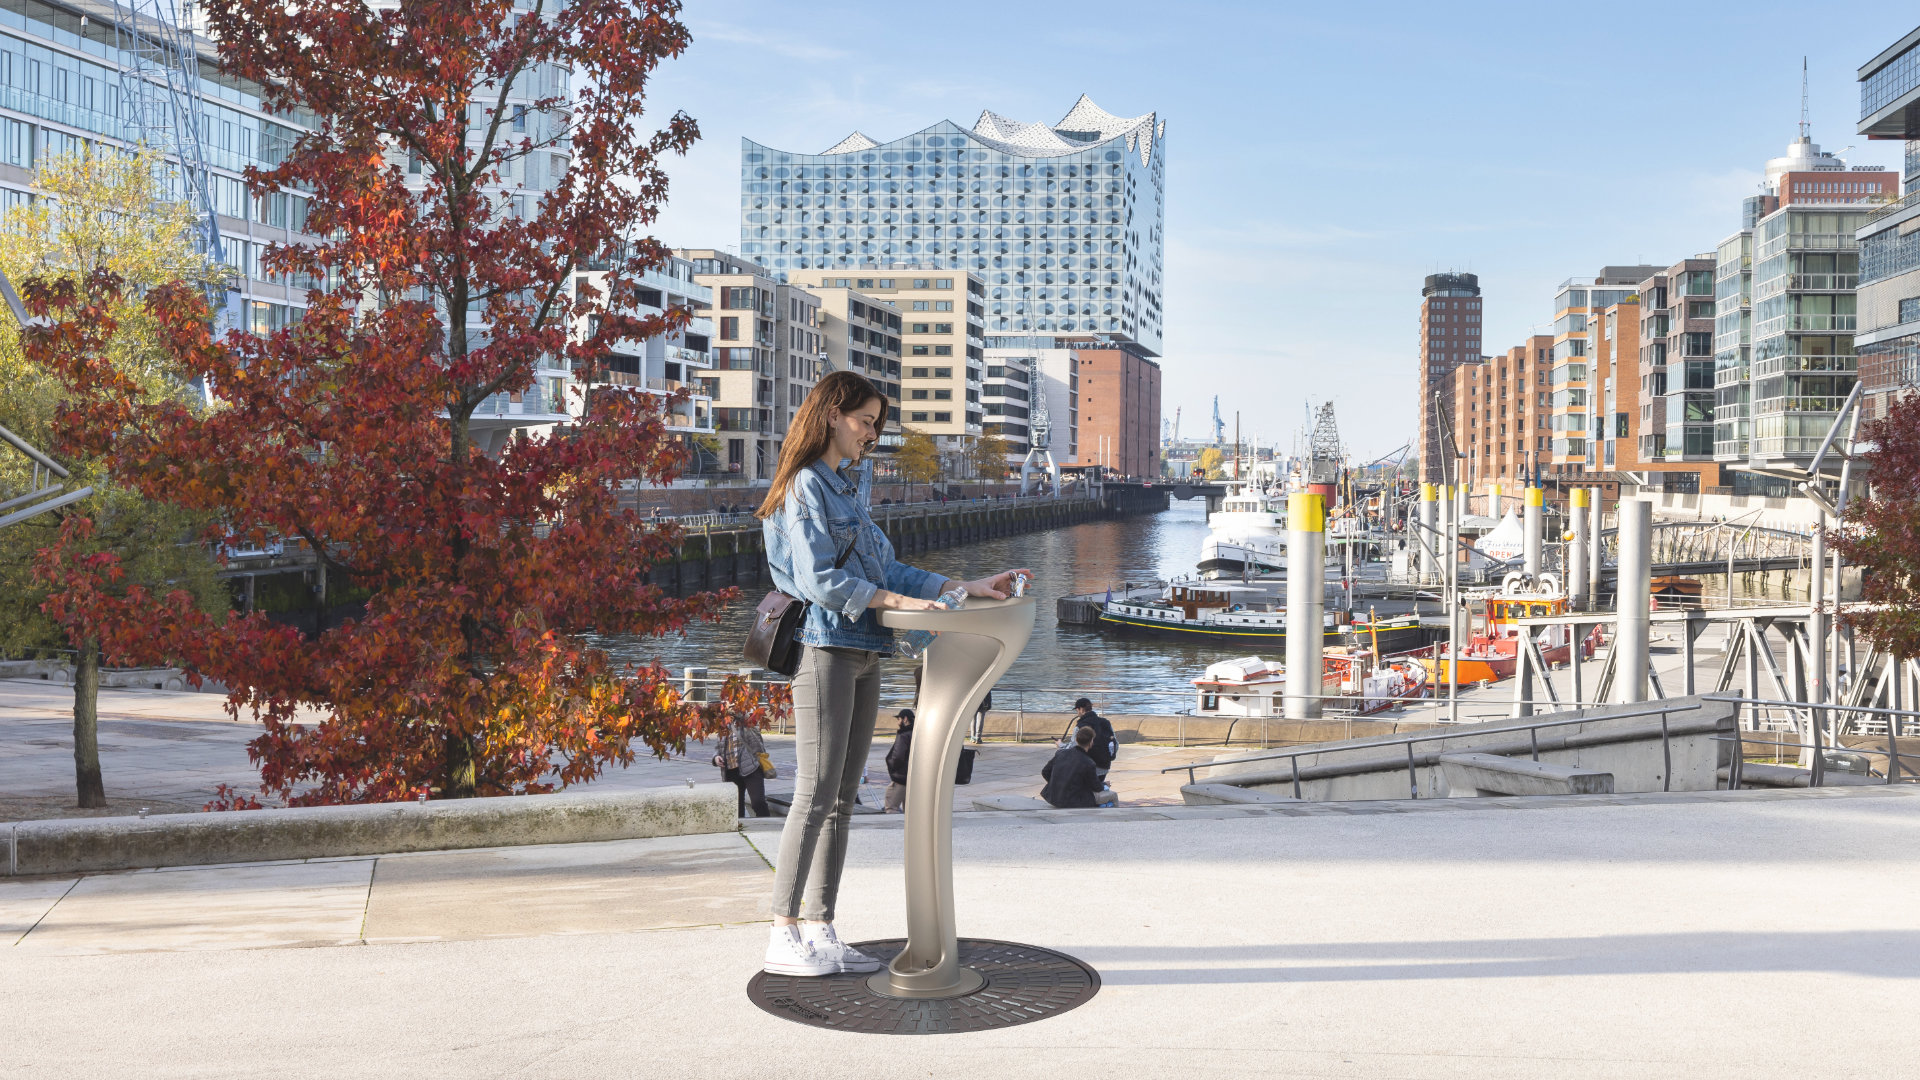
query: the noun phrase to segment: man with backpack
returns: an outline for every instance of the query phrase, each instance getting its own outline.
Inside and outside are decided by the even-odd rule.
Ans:
[[[1090,699],[1081,696],[1074,704],[1076,717],[1074,723],[1076,728],[1084,727],[1093,729],[1094,739],[1087,752],[1094,762],[1101,786],[1106,786],[1107,776],[1118,750],[1117,737],[1110,722],[1096,714]]]

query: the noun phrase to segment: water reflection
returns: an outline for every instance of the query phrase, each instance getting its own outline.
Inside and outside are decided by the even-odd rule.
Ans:
[[[1066,713],[1079,692],[1093,698],[1103,711],[1171,713],[1192,707],[1190,680],[1209,663],[1233,655],[1220,648],[1108,637],[1090,629],[1056,625],[1055,598],[1104,590],[1121,584],[1192,572],[1206,531],[1203,501],[1177,502],[1166,512],[1006,538],[928,553],[915,561],[927,569],[963,579],[1017,566],[1031,567],[1037,575],[1031,589],[1039,598],[1038,620],[1031,643],[994,692],[996,708],[1024,707],[1029,711]],[[625,662],[657,660],[676,673],[689,664],[731,670],[742,666],[741,650],[758,594],[734,604],[719,623],[690,628],[685,638],[609,639],[609,651]],[[883,706],[889,710],[911,702],[912,663],[893,659],[883,669]],[[1149,690],[1178,692],[1156,696],[1137,693]]]

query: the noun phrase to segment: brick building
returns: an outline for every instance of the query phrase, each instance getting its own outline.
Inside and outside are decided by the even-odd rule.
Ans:
[[[1124,338],[1073,344],[1077,375],[1078,411],[1076,464],[1099,465],[1118,475],[1145,478],[1158,477],[1161,404],[1161,368],[1143,349]]]
[[[1437,409],[1455,414],[1453,395],[1455,371],[1463,364],[1477,363],[1481,357],[1481,317],[1482,301],[1476,275],[1463,273],[1442,273],[1428,276],[1424,281],[1419,316],[1419,387],[1416,449],[1420,452],[1420,476],[1424,482],[1443,483],[1442,438]]]

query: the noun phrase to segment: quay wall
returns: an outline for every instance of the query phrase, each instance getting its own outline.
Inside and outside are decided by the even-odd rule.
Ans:
[[[874,508],[874,518],[902,557],[990,539],[1071,526],[1098,520],[1166,509],[1166,490],[1110,489],[1102,495],[1050,499],[1046,498]],[[770,586],[761,527],[756,524],[688,529],[674,559],[652,567],[648,582],[680,593],[728,587]]]

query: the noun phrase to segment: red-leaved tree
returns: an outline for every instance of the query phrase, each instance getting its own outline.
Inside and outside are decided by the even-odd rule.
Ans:
[[[376,9],[359,0],[207,0],[203,8],[227,70],[260,85],[273,108],[310,115],[313,125],[276,168],[247,175],[255,195],[294,189],[312,196],[305,230],[320,240],[273,250],[269,269],[320,283],[299,323],[271,334],[211,337],[203,296],[183,284],[148,297],[179,369],[209,376],[220,406],[201,412],[143,395],[102,360],[116,280],[29,286],[31,301],[58,323],[30,334],[29,354],[64,379],[72,399],[60,429],[69,445],[108,455],[115,478],[153,497],[217,513],[236,535],[298,538],[323,564],[322,580],[370,590],[365,616],[307,639],[258,615],[217,622],[175,596],[109,595],[113,560],[48,549],[39,570],[59,587],[47,609],[125,658],[171,659],[236,687],[231,705],[262,717],[266,732],[251,745],[265,788],[296,804],[534,792],[589,779],[643,746],[662,754],[709,730],[720,706],[684,703],[659,667],[622,670],[585,633],[669,634],[716,613],[731,593],[677,599],[644,582],[647,567],[672,555],[679,535],[619,507],[621,480],[668,481],[683,459],[658,403],[641,396],[595,394],[582,419],[551,438],[514,438],[491,457],[476,446],[474,414],[492,396],[532,390],[541,357],[587,373],[617,340],[662,336],[686,324],[686,311],[639,314],[638,276],[666,255],[645,233],[667,188],[659,162],[697,139],[695,123],[680,113],[649,134],[640,125],[650,73],[689,44],[674,0],[551,0],[517,12],[510,0],[408,0]],[[563,179],[530,201],[514,179],[564,163]],[[734,685],[729,703],[758,712],[785,707]],[[607,270],[603,288],[574,290],[576,271]],[[298,706],[317,706],[328,718],[316,727],[292,723]],[[531,85],[545,92],[530,107],[507,104]]]
[[[1862,599],[1871,607],[1847,613],[1846,618],[1875,644],[1901,657],[1920,656],[1920,396],[1910,394],[1894,401],[1885,416],[1867,425],[1863,433],[1871,449],[1862,457],[1871,483],[1871,496],[1848,504],[1845,527],[1833,536],[1834,547],[1849,563],[1862,569]]]

